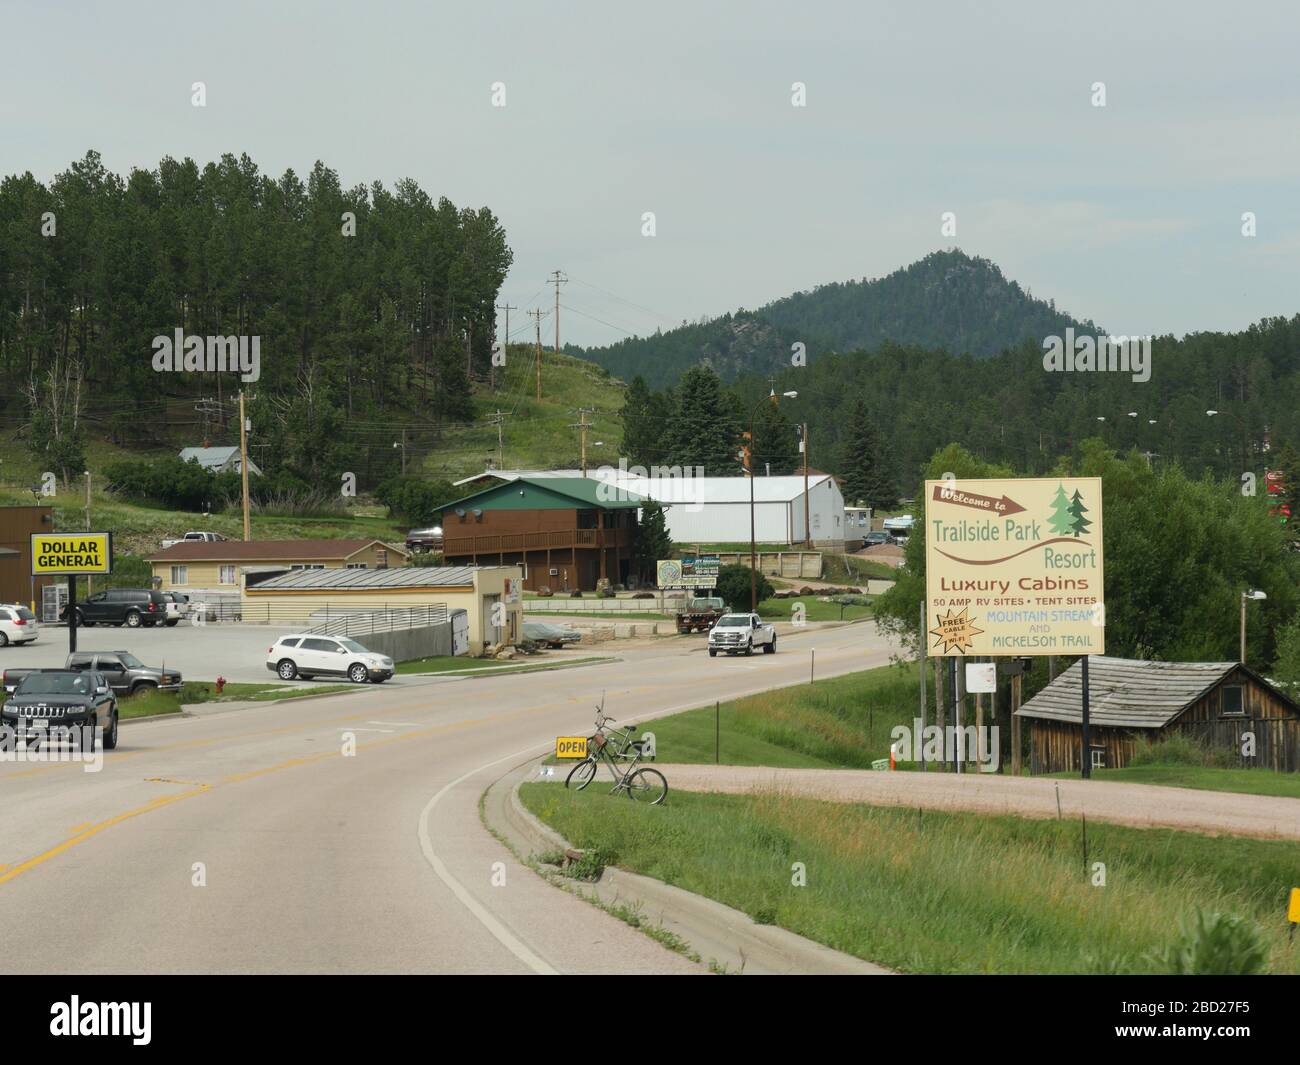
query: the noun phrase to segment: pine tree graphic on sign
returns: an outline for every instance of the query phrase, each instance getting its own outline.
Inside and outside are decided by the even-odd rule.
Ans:
[[[1081,495],[1076,488],[1069,509],[1069,513],[1073,519],[1073,523],[1068,531],[1077,538],[1087,532],[1092,523],[1090,519],[1083,517],[1088,512],[1083,503]]]
[[[1059,536],[1071,535],[1074,519],[1070,507],[1070,502],[1059,482],[1056,495],[1051,504],[1052,512],[1049,518],[1049,527],[1052,534]]]

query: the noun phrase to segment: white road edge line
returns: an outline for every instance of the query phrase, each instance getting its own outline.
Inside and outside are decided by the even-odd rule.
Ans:
[[[507,949],[537,974],[546,975],[559,975],[558,971],[531,950],[469,893],[467,889],[452,875],[434,849],[428,829],[429,815],[447,793],[468,779],[503,762],[538,754],[549,749],[545,744],[535,744],[479,766],[445,785],[433,796],[422,810],[418,825],[418,833],[422,852],[435,873],[480,923]],[[640,715],[641,720],[651,720],[698,707],[698,700]],[[760,688],[729,695],[730,700],[760,693],[770,689]]]
[[[466,773],[446,785],[435,794],[424,808],[419,819],[419,837],[422,851],[435,873],[480,923],[504,946],[535,973],[543,975],[559,975],[558,971],[532,951],[471,895],[450,872],[435,851],[428,830],[429,815],[444,796],[451,790],[471,777],[502,762],[515,758],[525,758],[543,748],[534,745],[490,762]]]

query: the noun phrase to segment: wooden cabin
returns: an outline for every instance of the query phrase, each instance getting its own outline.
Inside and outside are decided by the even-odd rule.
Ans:
[[[1210,748],[1233,752],[1242,766],[1300,772],[1300,704],[1243,664],[1233,662],[1179,663],[1092,656],[1089,663],[1090,753],[1093,768],[1122,768],[1130,762],[1139,743],[1181,733]],[[1020,708],[1016,714],[1029,724],[1031,772],[1036,774],[1080,770],[1082,737],[1082,662],[1078,661]],[[1240,755],[1248,733],[1254,733],[1254,757]]]

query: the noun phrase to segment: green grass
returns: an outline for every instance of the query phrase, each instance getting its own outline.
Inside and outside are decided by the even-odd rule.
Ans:
[[[1148,784],[1279,797],[1300,798],[1300,774],[1276,772],[1268,769],[1221,768],[1200,766],[1148,764],[1117,769],[1093,770],[1092,778],[1100,781]],[[1078,771],[1070,773],[1057,773],[1050,776],[1073,779],[1078,777]]]
[[[162,714],[179,713],[183,705],[212,702],[255,701],[273,701],[310,695],[337,693],[353,689],[355,685],[338,685],[314,686],[304,689],[276,683],[226,683],[221,694],[217,695],[214,682],[188,681],[183,683],[181,693],[152,690],[118,698],[119,714],[122,719]]]
[[[919,694],[915,663],[904,663],[771,691],[720,704],[721,760],[723,764],[826,768],[869,768],[873,760],[888,756],[891,729],[898,723],[910,723]],[[715,746],[715,708],[711,705],[658,719],[643,726],[655,732],[657,757],[664,762],[713,763]]]
[[[758,608],[760,616],[767,619],[790,620],[796,604],[802,604],[806,621],[850,621],[872,616],[871,606],[853,605],[843,605],[832,602],[824,602],[814,596],[805,596],[797,599],[771,599],[760,602]]]
[[[491,659],[483,659],[464,656],[433,656],[399,663],[396,667],[396,674],[427,674],[454,671],[488,669],[501,667],[504,663]]]
[[[827,583],[833,583],[862,586],[870,579],[882,579],[892,581],[897,580],[898,572],[896,567],[875,560],[844,554],[833,554],[828,552],[823,555],[823,575],[820,580]]]
[[[696,892],[824,944],[907,973],[1068,973],[1148,970],[1144,956],[1169,944],[1195,907],[1239,914],[1258,924],[1268,948],[1269,972],[1300,974],[1300,950],[1286,946],[1286,893],[1300,881],[1300,853],[1295,844],[1098,824],[1088,825],[1088,876],[1084,866],[1079,823],[959,813],[952,814],[821,802],[772,794],[714,795],[671,791],[665,806],[651,807],[611,798],[594,786],[578,794],[549,783],[527,783],[520,789],[524,804],[577,847],[599,852],[600,859]],[[1091,885],[1093,862],[1106,865],[1106,887]],[[795,862],[806,869],[806,887],[792,884]]]

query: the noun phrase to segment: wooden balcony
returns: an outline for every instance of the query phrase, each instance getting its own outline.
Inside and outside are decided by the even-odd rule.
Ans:
[[[630,548],[632,543],[632,529],[577,529],[570,530],[471,535],[467,536],[444,535],[443,556],[456,557],[523,552],[543,552],[550,550],[617,548]]]

